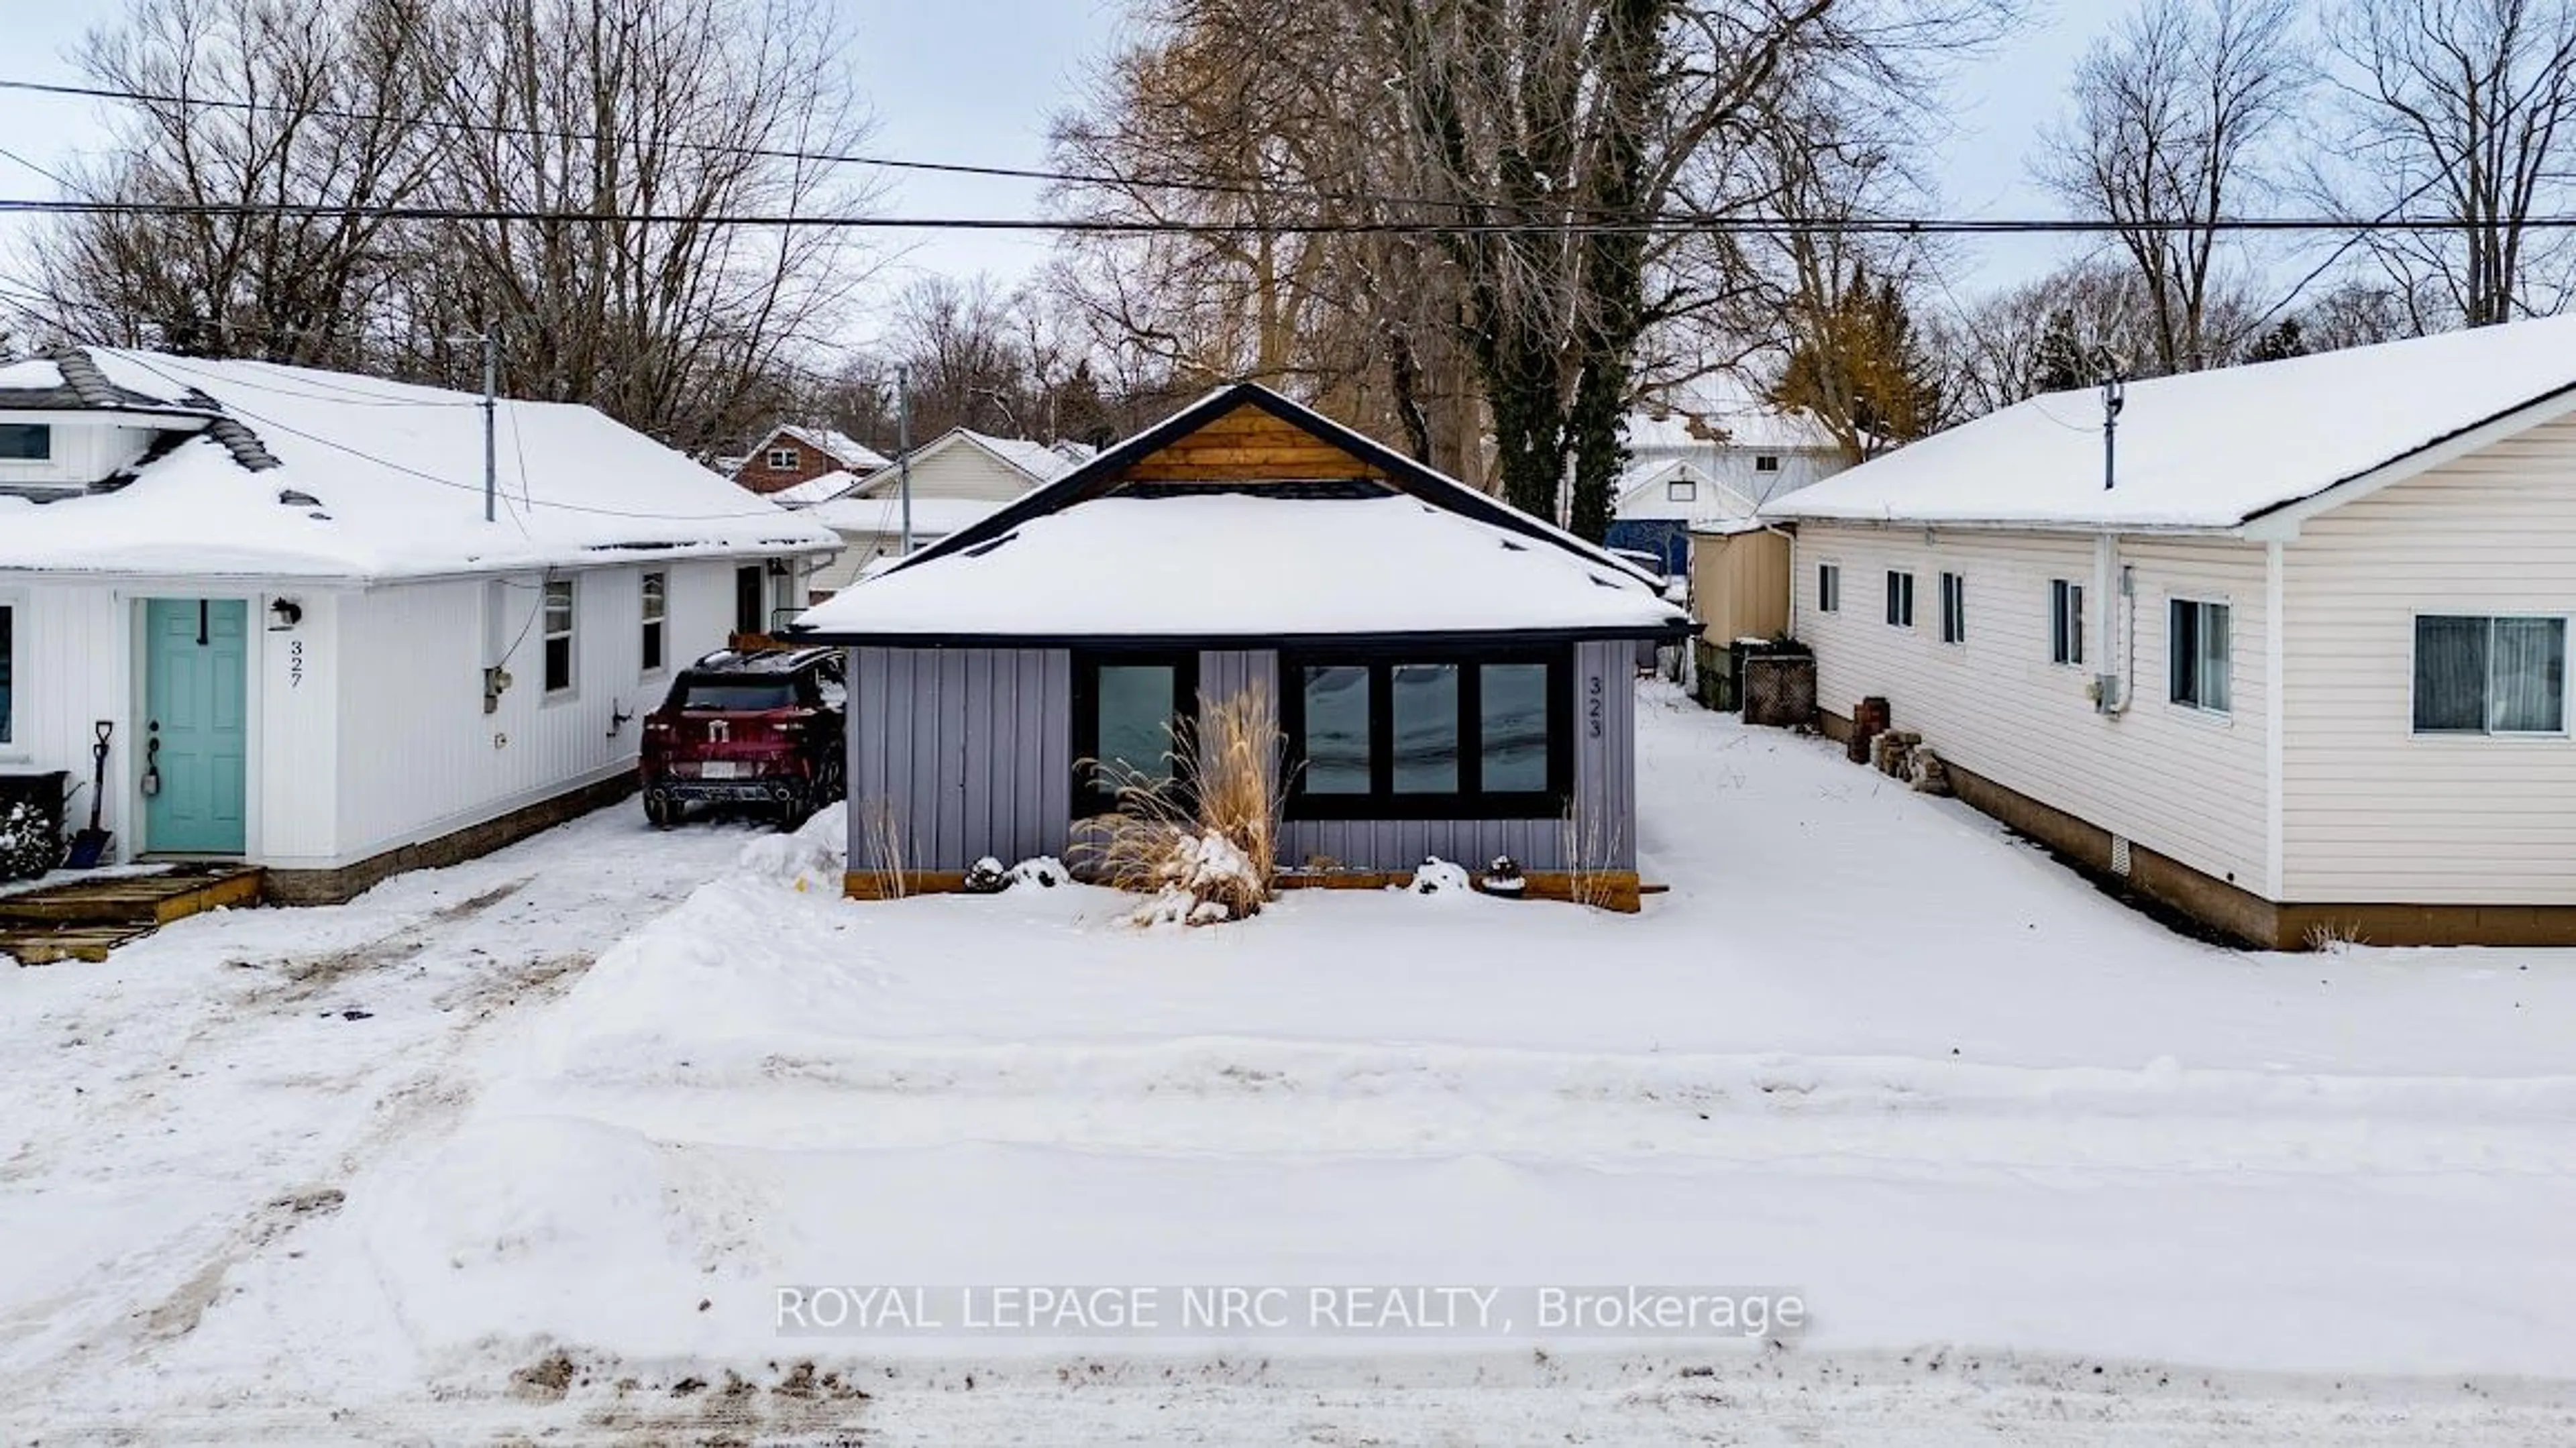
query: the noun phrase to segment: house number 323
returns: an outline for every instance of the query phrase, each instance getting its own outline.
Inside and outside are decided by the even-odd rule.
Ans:
[[[301,639],[290,642],[288,653],[288,669],[291,687],[300,688],[305,678],[305,645]]]
[[[1587,677],[1586,721],[1588,737],[1596,739],[1602,737],[1605,706],[1604,701],[1604,681],[1598,674]]]

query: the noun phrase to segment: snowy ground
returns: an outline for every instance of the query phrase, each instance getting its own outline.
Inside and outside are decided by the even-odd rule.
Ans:
[[[1243,926],[1135,932],[1114,895],[1080,888],[858,905],[829,894],[830,861],[732,826],[653,835],[619,809],[461,869],[397,879],[348,908],[194,919],[97,966],[0,974],[0,1430],[11,1438],[261,1442],[489,1438],[922,1442],[2557,1443],[2576,1436],[2576,961],[2541,951],[2252,956],[2195,945],[2131,914],[1954,803],[1915,796],[1816,743],[1734,726],[1656,690],[1641,708],[1647,874],[1674,886],[1634,919],[1472,898],[1300,893]],[[1035,1339],[781,1337],[776,1289],[821,1284],[1660,1284],[1795,1288],[1815,1320],[1794,1348],[1562,1338]]]

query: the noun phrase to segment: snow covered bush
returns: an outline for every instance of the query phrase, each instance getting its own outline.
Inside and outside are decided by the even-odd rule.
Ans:
[[[30,802],[20,800],[0,803],[0,882],[32,879],[47,873],[61,864],[62,848],[45,813]]]
[[[801,890],[826,889],[837,894],[847,867],[847,805],[836,803],[818,811],[792,834],[758,836],[745,845],[737,861],[740,870]]]
[[[1014,887],[1025,885],[1049,889],[1068,882],[1072,877],[1063,862],[1051,856],[1038,856],[1021,862],[1010,869],[1007,878],[1009,884]]]
[[[1273,895],[1280,812],[1279,785],[1283,740],[1268,691],[1255,684],[1211,706],[1204,730],[1185,726],[1175,729],[1171,778],[1159,779],[1090,761],[1116,789],[1117,809],[1098,820],[1075,848],[1105,883],[1150,897],[1134,916],[1139,923],[1205,924],[1255,915]]]
[[[1409,887],[1413,893],[1428,895],[1442,894],[1463,895],[1472,892],[1468,872],[1461,866],[1429,856],[1415,872]]]

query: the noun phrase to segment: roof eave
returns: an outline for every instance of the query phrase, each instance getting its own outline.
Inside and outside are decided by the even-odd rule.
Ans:
[[[1595,625],[1531,628],[1386,630],[1287,632],[1220,630],[1181,630],[1151,633],[922,631],[814,628],[792,623],[780,632],[798,641],[849,647],[888,647],[922,649],[991,648],[1114,648],[1147,649],[1245,648],[1284,649],[1495,643],[1542,644],[1650,640],[1673,641],[1688,637],[1699,627],[1689,618],[1677,615],[1655,624]]]
[[[1848,515],[1824,512],[1760,513],[1749,521],[1764,525],[1792,525],[1804,523],[1933,531],[1951,530],[2074,534],[2139,534],[2220,537],[2244,536],[2243,524],[2235,522],[2184,523],[2072,517],[2051,519]]]

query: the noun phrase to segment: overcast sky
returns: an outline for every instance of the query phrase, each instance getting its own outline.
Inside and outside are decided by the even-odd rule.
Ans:
[[[1121,0],[840,0],[853,40],[850,55],[879,122],[871,147],[890,155],[1007,166],[1042,165],[1047,118],[1073,100],[1082,78],[1118,36]],[[2113,0],[2041,0],[2018,34],[1991,58],[1962,73],[1956,93],[1957,132],[1942,144],[1938,175],[1950,213],[1989,217],[2057,214],[2058,206],[2031,188],[2025,172],[2033,131],[2059,110],[2065,82],[2080,49],[2119,12]],[[67,54],[83,32],[121,14],[124,0],[0,0],[0,79],[78,80]],[[98,143],[101,116],[93,102],[0,92],[0,147],[49,170]],[[908,173],[889,177],[888,212],[913,216],[1032,215],[1038,210],[1034,184]],[[943,233],[905,235],[902,268],[1019,279],[1043,258],[1048,244],[1042,236]],[[1993,243],[1962,255],[1955,281],[1964,296],[2033,274],[2063,254],[2065,242]],[[0,197],[51,197],[58,188],[23,164],[0,155]],[[0,232],[0,245],[22,244],[22,232]]]

